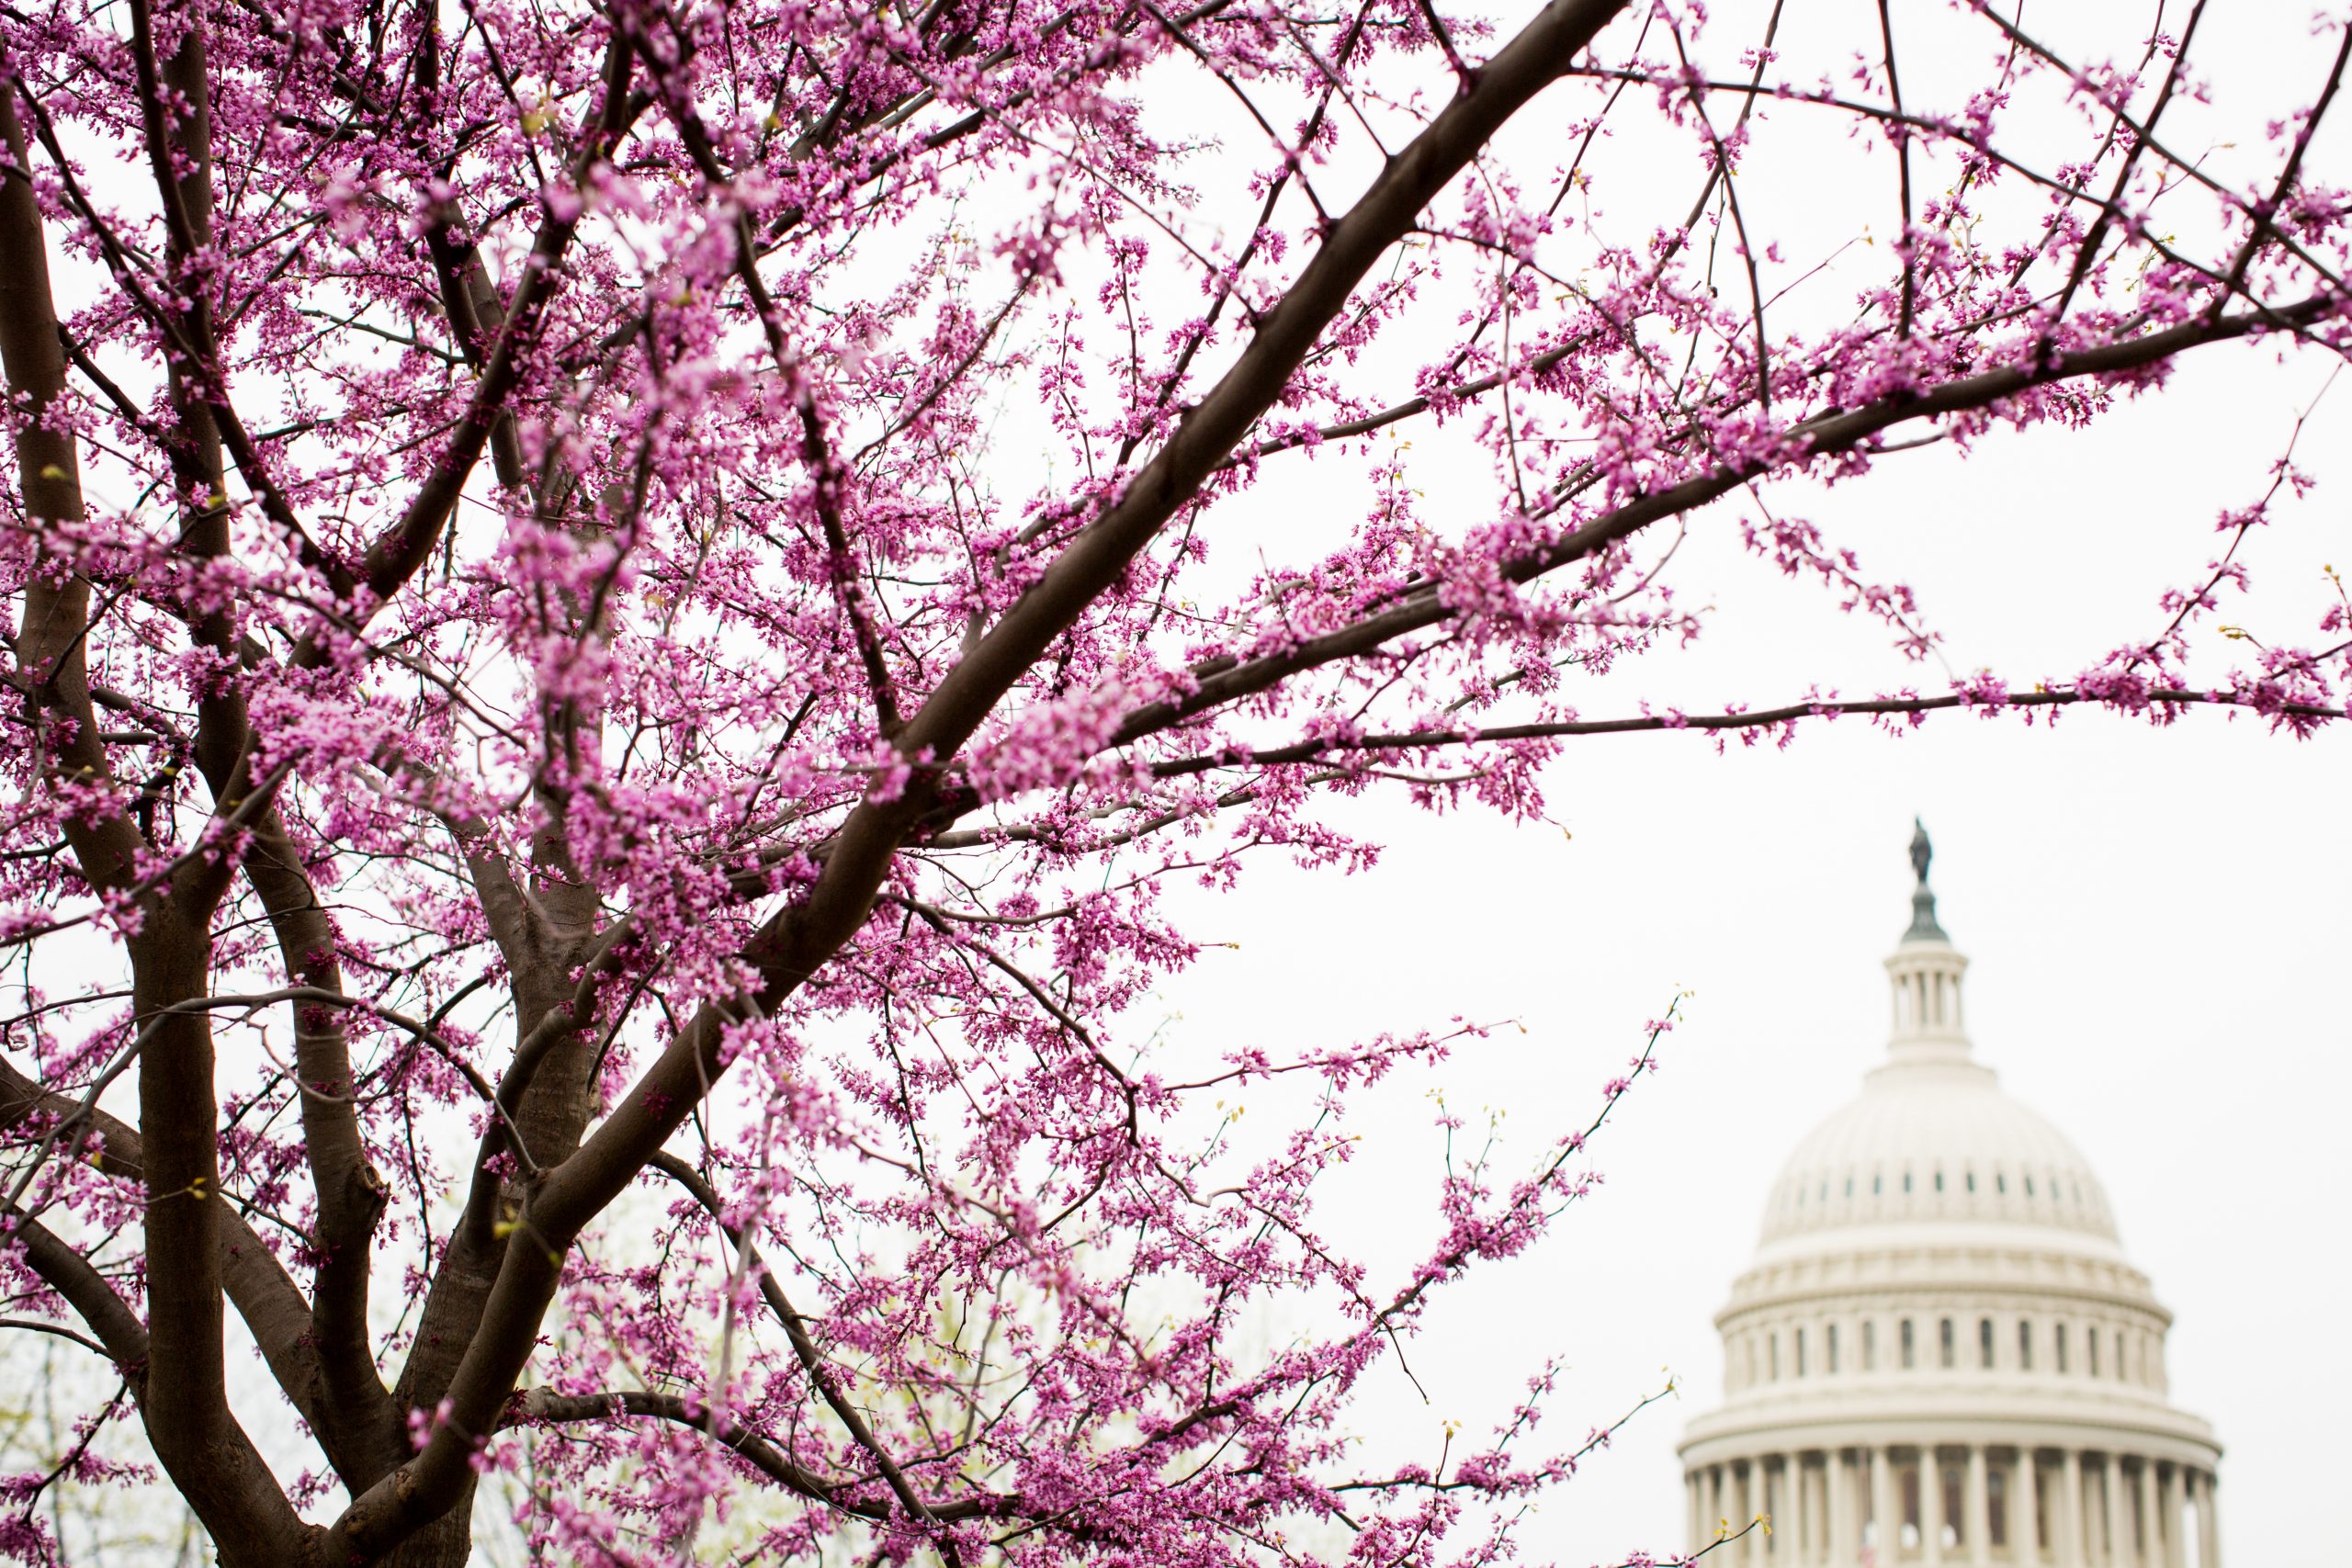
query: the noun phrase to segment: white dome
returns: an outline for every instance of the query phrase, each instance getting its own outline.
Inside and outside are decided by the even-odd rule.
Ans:
[[[1716,1318],[1724,1348],[1724,1399],[1691,1423],[1682,1442],[1693,1551],[1760,1516],[1780,1515],[1778,1538],[1752,1530],[1726,1557],[1749,1568],[2184,1568],[2193,1536],[2199,1568],[2219,1568],[2212,1518],[2219,1446],[2206,1423],[2169,1404],[2163,1358],[2170,1316],[2123,1253],[2104,1190],[2080,1153],[2049,1121],[2002,1093],[1994,1071],[1973,1059],[1962,1020],[1963,958],[1936,921],[1924,832],[1914,842],[1914,922],[1888,963],[1894,1017],[1886,1060],[1867,1076],[1861,1092],[1800,1141],[1766,1195],[1760,1245]]]
[[[1764,1242],[1860,1225],[1990,1223],[2054,1226],[2114,1243],[2117,1235],[2105,1193],[2081,1155],[2048,1121],[2000,1091],[1993,1071],[1974,1064],[1896,1062],[1875,1070],[1861,1095],[1821,1123],[1797,1145],[1770,1192],[1763,1224]],[[1822,1245],[1836,1246],[1838,1238],[1823,1235]]]

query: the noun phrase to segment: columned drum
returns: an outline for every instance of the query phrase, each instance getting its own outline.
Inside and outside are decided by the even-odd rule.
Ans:
[[[2001,1092],[1993,1070],[1975,1060],[1962,1021],[1962,957],[1937,922],[1924,831],[1912,845],[1918,877],[1911,926],[1888,964],[1894,1013],[1887,1059],[1867,1075],[1861,1095],[1802,1141],[1770,1194],[1760,1247],[1716,1319],[1725,1349],[1724,1404],[1692,1423],[1682,1445],[1695,1551],[1767,1513],[1772,1523],[1707,1560],[1773,1568],[2219,1568],[2215,1473],[2220,1450],[2209,1426],[2168,1403],[2163,1350],[2171,1318],[2125,1257],[2102,1189],[2073,1145],[2041,1117]]]

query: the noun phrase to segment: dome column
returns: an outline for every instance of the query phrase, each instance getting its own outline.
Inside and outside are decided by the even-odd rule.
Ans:
[[[1966,1475],[1964,1492],[1965,1518],[1962,1530],[1962,1543],[1967,1550],[1969,1561],[1975,1568],[1987,1568],[1990,1562],[1989,1490],[1986,1450],[1981,1444],[1972,1444],[1966,1451]]]
[[[1769,1512],[1774,1520],[1774,1546],[1770,1554],[1782,1563],[1804,1562],[1804,1525],[1800,1457],[1795,1451],[1780,1455],[1779,1480],[1776,1488],[1768,1481]]]
[[[2124,1535],[2124,1464],[2109,1447],[2108,1453],[2108,1465],[2098,1480],[2098,1501],[2108,1527],[2108,1561],[2120,1568],[2131,1560],[2131,1551],[2127,1551]]]
[[[1767,1453],[1756,1460],[1758,1500],[1757,1511],[1768,1519],[1768,1531],[1760,1532],[1758,1540],[1759,1562],[1786,1562],[1794,1546],[1794,1520],[1790,1510],[1784,1472],[1776,1485],[1773,1454]]]
[[[1759,1456],[1747,1461],[1743,1515],[1750,1524],[1769,1514],[1768,1477],[1763,1459]],[[1765,1568],[1769,1537],[1763,1528],[1750,1529],[1747,1542],[1747,1556],[1751,1568]]]
[[[2162,1544],[2157,1508],[2156,1476],[2157,1463],[2153,1458],[2144,1458],[2141,1461],[2136,1497],[2139,1506],[2139,1559],[2144,1568],[2157,1568],[2162,1559]]]
[[[2162,1525],[2162,1547],[2160,1560],[2164,1568],[2186,1568],[2186,1558],[2182,1547],[2182,1531],[2185,1517],[2181,1488],[2181,1468],[2177,1463],[2162,1466],[2159,1481],[2160,1491],[2159,1516]]]
[[[1891,1449],[1880,1447],[1867,1450],[1870,1472],[1871,1535],[1875,1557],[1880,1563],[1893,1563],[1899,1547],[1899,1525]]]
[[[2085,1529],[2084,1482],[2079,1451],[2070,1448],[2062,1451],[2061,1476],[2061,1507],[2056,1511],[2059,1538],[2056,1558],[2060,1568],[2084,1568]]]
[[[1806,1530],[1807,1522],[1801,1453],[1792,1450],[1781,1456],[1780,1486],[1776,1502],[1781,1514],[1776,1514],[1776,1522],[1785,1524],[1785,1543],[1779,1555],[1782,1562],[1803,1563],[1805,1560]]]
[[[1920,1448],[1917,1468],[1921,1510],[1921,1537],[1922,1561],[1932,1568],[1943,1562],[1944,1501],[1940,1454],[1932,1443]]]
[[[2012,1525],[2010,1532],[2013,1554],[2018,1562],[2033,1566],[2041,1562],[2038,1462],[2037,1451],[2030,1447],[2020,1447],[2012,1488]]]
[[[1731,1529],[1735,1534],[1745,1529],[1753,1519],[1755,1512],[1744,1461],[1728,1461],[1724,1463],[1724,1488],[1727,1501],[1733,1506],[1726,1511]],[[1724,1561],[1730,1562],[1752,1562],[1755,1545],[1752,1539],[1738,1542],[1724,1553]]]
[[[1782,1469],[1783,1501],[1789,1516],[1788,1550],[1784,1560],[1802,1564],[1810,1561],[1810,1536],[1815,1533],[1810,1497],[1803,1455],[1800,1451],[1792,1450],[1784,1456]]]
[[[2217,1478],[2211,1471],[2197,1473],[2198,1485],[2197,1494],[2199,1553],[2199,1568],[2220,1568],[2221,1556],[2218,1527]]]
[[[1826,1560],[1831,1568],[1841,1568],[1858,1556],[1858,1530],[1854,1524],[1851,1490],[1843,1449],[1832,1449],[1827,1453],[1825,1477],[1828,1534]]]

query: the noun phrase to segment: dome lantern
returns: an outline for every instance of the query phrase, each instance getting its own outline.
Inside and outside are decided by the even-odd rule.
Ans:
[[[1917,818],[1909,852],[1917,879],[1911,923],[1896,951],[1885,960],[1893,989],[1893,1019],[1890,1053],[1892,1063],[1965,1064],[1969,1058],[1969,1045],[1963,1029],[1960,985],[1968,962],[1951,944],[1936,916],[1936,900],[1927,876],[1932,852],[1925,828]]]

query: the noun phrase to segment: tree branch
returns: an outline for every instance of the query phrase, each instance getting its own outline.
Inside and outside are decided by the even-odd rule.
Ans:
[[[2211,321],[2193,321],[2056,358],[2045,367],[2007,367],[1956,379],[1921,393],[1888,397],[1857,410],[1825,412],[1789,427],[1783,441],[1785,456],[1731,467],[1717,467],[1601,514],[1544,547],[1503,563],[1502,576],[1521,585],[1583,558],[1663,520],[1689,513],[1770,471],[1800,468],[1809,462],[1858,449],[1873,435],[1907,423],[1989,408],[2042,385],[2082,377],[2120,375],[2163,363],[2190,348],[2322,321],[2336,303],[2324,295],[2289,306],[2260,309]],[[1360,654],[1453,615],[1439,583],[1418,586],[1403,602],[1335,631],[1309,637],[1280,654],[1197,668],[1198,684],[1189,697],[1137,708],[1115,730],[1107,746],[1125,745],[1203,713],[1270,689],[1291,675]]]
[[[855,1442],[871,1458],[902,1508],[912,1517],[935,1529],[941,1518],[915,1491],[903,1472],[872,1431],[863,1414],[841,1391],[800,1314],[793,1308],[774,1274],[759,1262],[755,1243],[727,1217],[723,1201],[693,1167],[667,1151],[657,1152],[649,1164],[678,1183],[706,1210],[742,1257],[747,1269],[756,1269],[762,1298],[785,1329],[795,1352],[814,1386]]]
[[[82,1318],[96,1337],[103,1350],[125,1374],[143,1400],[150,1344],[147,1330],[112,1285],[76,1250],[33,1217],[13,1210],[0,1216],[0,1234],[22,1245],[28,1263]]]
[[[306,1420],[330,1440],[336,1430],[322,1404],[324,1385],[312,1342],[311,1308],[273,1252],[240,1216],[224,1202],[219,1239],[223,1286],[252,1334],[277,1384]],[[79,1101],[44,1087],[0,1059],[0,1131],[12,1130],[36,1115],[62,1121],[86,1114],[96,1145],[88,1156],[93,1167],[104,1174],[140,1186],[146,1180],[143,1143],[137,1132],[103,1110],[85,1111]],[[340,1463],[342,1459],[330,1442],[329,1458]]]
[[[597,1421],[630,1416],[666,1420],[701,1431],[775,1482],[797,1494],[846,1512],[875,1517],[881,1516],[879,1506],[842,1500],[834,1495],[849,1483],[828,1481],[791,1461],[767,1440],[738,1422],[712,1423],[710,1413],[673,1395],[635,1389],[570,1396],[539,1387],[517,1393],[498,1424],[501,1430],[526,1424]]]

